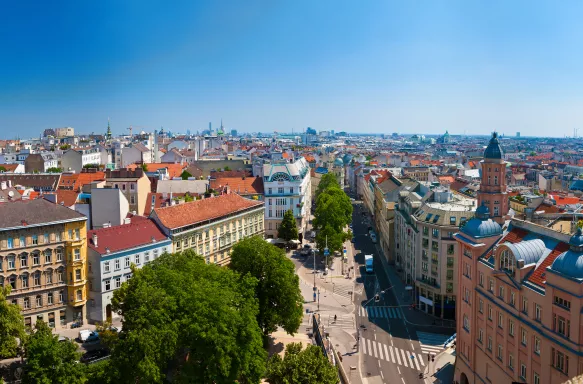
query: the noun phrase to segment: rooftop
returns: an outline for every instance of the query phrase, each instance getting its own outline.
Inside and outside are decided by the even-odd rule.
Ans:
[[[0,204],[0,231],[18,227],[35,226],[60,221],[73,221],[86,220],[86,217],[77,212],[59,204],[54,204],[44,199],[35,199],[31,200],[21,200],[15,201],[9,204]]]
[[[111,252],[117,252],[134,248],[150,244],[168,239],[152,220],[148,219],[136,219],[132,218],[132,223],[122,225],[88,231],[88,247],[101,254],[106,254],[108,249]],[[97,235],[97,246],[93,240],[93,235]]]

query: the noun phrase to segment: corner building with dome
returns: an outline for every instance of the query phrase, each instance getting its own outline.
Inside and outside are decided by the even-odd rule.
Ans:
[[[514,382],[534,384],[563,383],[572,377],[583,374],[583,235],[580,229],[570,236],[533,223],[512,218],[509,206],[505,174],[506,168],[498,138],[494,132],[485,152],[481,167],[481,184],[475,216],[465,224],[455,236],[458,246],[458,287],[456,308],[457,332],[455,373],[454,382],[459,384],[476,383],[510,383]]]

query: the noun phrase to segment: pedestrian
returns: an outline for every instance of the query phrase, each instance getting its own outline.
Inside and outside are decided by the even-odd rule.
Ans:
[[[335,324],[337,320],[337,316],[335,313],[334,318],[334,319]]]

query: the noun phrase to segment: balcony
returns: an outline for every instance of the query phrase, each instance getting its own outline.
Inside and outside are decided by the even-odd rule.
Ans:
[[[426,261],[430,260],[428,258],[428,256],[422,256],[422,260]]]
[[[437,264],[439,263],[438,260],[432,259],[432,264],[438,265]]]
[[[416,278],[417,282],[424,284],[431,287],[440,288],[440,285],[434,280],[436,279],[420,278]]]
[[[438,276],[438,272],[437,271],[433,271],[432,270],[431,275],[437,277]]]

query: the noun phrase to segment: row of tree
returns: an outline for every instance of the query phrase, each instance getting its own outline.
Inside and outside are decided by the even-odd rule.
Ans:
[[[133,268],[133,277],[114,293],[112,308],[123,317],[123,326],[120,333],[110,331],[107,325],[99,328],[101,343],[111,351],[110,359],[87,366],[75,363],[80,357],[73,342],[60,343],[41,320],[29,334],[25,333],[19,308],[5,300],[8,290],[0,300],[0,355],[13,356],[22,344],[26,360],[23,383],[159,383],[167,382],[226,383],[258,383],[264,377],[272,384],[316,382],[328,384],[337,383],[336,371],[317,347],[310,347],[302,351],[296,344],[289,347],[283,360],[278,356],[268,360],[266,348],[269,335],[279,327],[291,334],[297,332],[303,317],[303,301],[293,263],[285,255],[283,251],[258,237],[241,240],[233,247],[230,268],[205,263],[204,259],[190,250],[174,254],[165,254],[140,269]]]
[[[331,253],[335,251],[341,251],[344,243],[351,235],[350,231],[346,231],[347,226],[351,223],[353,208],[349,197],[341,188],[333,174],[329,173],[322,177],[318,186],[316,194],[316,205],[314,213],[313,228],[317,231],[316,242],[319,249],[322,250],[327,246]]]

